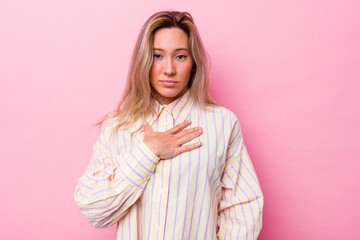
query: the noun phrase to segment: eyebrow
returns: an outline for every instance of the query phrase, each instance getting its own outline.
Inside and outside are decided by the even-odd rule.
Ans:
[[[175,50],[175,51],[179,51],[184,50],[185,51],[189,51],[189,49],[187,48],[178,48],[176,49]],[[160,48],[153,48],[153,50],[164,51],[166,51],[164,49]]]

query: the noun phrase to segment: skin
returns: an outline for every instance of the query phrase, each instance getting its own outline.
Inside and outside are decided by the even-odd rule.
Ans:
[[[166,105],[181,97],[188,89],[188,85],[193,65],[193,60],[190,53],[188,45],[188,37],[186,33],[179,28],[161,28],[154,33],[154,56],[153,63],[150,70],[150,83],[152,87],[154,97],[161,105]],[[203,132],[201,127],[196,127],[185,129],[192,123],[187,120],[164,132],[154,132],[151,127],[146,121],[144,124],[144,142],[151,151],[161,159],[169,159],[183,153],[200,147],[202,143],[200,141],[193,144],[185,144],[200,136]]]
[[[166,105],[172,102],[184,94],[188,89],[188,85],[193,65],[193,60],[189,51],[187,34],[182,30],[178,28],[163,28],[156,31],[154,35],[154,43],[153,47],[154,53],[153,63],[150,70],[150,81],[153,91],[153,95],[158,102],[163,105]],[[169,82],[169,84],[165,83]]]

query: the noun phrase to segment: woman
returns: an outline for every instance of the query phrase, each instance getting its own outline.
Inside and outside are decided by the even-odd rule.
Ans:
[[[256,239],[261,229],[262,219],[263,196],[252,164],[244,145],[239,122],[231,111],[214,103],[208,92],[208,71],[205,51],[196,27],[190,14],[185,12],[163,11],[155,14],[149,18],[142,28],[134,50],[125,91],[117,109],[101,121],[102,127],[100,136],[94,146],[92,159],[83,176],[79,179],[75,194],[76,204],[94,227],[103,228],[117,223],[116,239]]]

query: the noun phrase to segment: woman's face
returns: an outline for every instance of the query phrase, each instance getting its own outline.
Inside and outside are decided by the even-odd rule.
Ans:
[[[181,96],[187,91],[193,64],[193,60],[190,54],[188,43],[188,37],[186,33],[179,28],[161,28],[155,32],[154,36],[153,47],[154,52],[153,61],[150,71],[150,83],[153,89],[153,95],[158,102],[163,105],[167,105]]]

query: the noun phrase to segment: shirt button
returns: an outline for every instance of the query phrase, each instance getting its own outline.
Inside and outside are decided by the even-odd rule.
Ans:
[[[160,231],[160,227],[155,227],[155,230],[159,232]]]
[[[162,190],[161,188],[160,193],[163,194],[164,192],[163,188]]]

